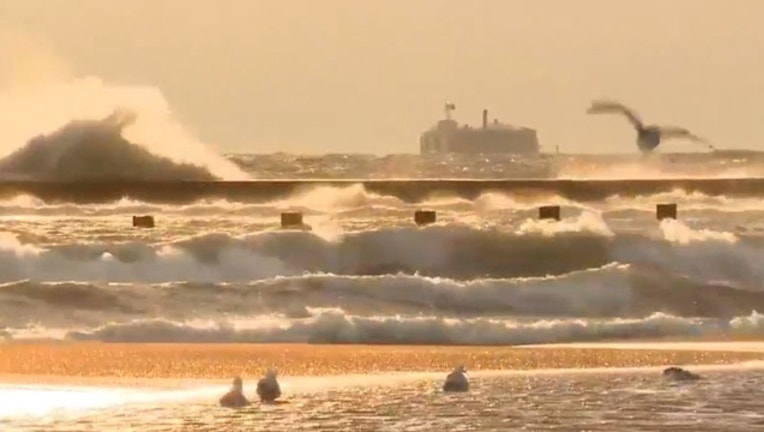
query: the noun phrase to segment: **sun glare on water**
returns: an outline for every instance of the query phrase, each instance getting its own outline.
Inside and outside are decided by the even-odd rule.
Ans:
[[[220,393],[222,388],[195,389],[191,390],[155,390],[128,388],[43,386],[20,385],[0,385],[0,398],[3,402],[0,406],[0,419],[9,418],[34,417],[65,417],[82,415],[93,410],[112,408],[123,405],[132,404],[170,402],[198,398]]]

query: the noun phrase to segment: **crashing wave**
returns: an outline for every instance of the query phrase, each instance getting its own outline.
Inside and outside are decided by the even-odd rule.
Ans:
[[[281,321],[267,321],[251,327],[228,325],[203,325],[162,320],[143,320],[110,324],[95,329],[67,332],[66,339],[110,342],[161,343],[183,342],[188,343],[326,343],[351,344],[514,345],[659,338],[666,337],[694,337],[726,335],[762,335],[762,327],[740,326],[739,319],[751,320],[759,315],[754,312],[750,317],[740,317],[732,320],[716,319],[683,318],[661,313],[633,319],[556,319],[525,322],[509,319],[472,318],[468,319],[446,319],[434,316],[362,316],[350,315],[341,310],[318,311],[312,318]]]
[[[148,150],[124,138],[122,132],[136,121],[136,113],[124,110],[115,110],[112,114],[99,120],[74,120],[57,130],[47,135],[40,135],[28,141],[26,145],[0,160],[0,171],[5,179],[47,181],[106,180],[139,180],[146,181],[155,180],[216,180],[209,170],[203,167],[174,161],[168,158],[155,155]]]

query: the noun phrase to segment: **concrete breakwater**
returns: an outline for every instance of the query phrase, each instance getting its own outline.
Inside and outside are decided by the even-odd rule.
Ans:
[[[0,181],[0,199],[7,199],[22,195],[28,195],[49,202],[95,203],[115,201],[124,198],[156,203],[179,204],[188,203],[203,199],[223,199],[239,202],[265,202],[287,198],[294,194],[308,191],[317,187],[329,187],[342,188],[361,184],[367,192],[396,197],[406,202],[419,202],[434,196],[452,196],[467,199],[474,199],[485,193],[493,192],[519,196],[557,196],[576,201],[598,201],[616,195],[623,197],[645,195],[682,190],[688,193],[702,193],[710,196],[747,197],[764,196],[764,178],[679,178],[675,179],[637,179],[595,180],[541,179],[521,180],[410,179],[376,180],[351,179],[335,180],[302,179],[294,180],[211,181],[152,181],[118,180],[58,182],[26,181]]]

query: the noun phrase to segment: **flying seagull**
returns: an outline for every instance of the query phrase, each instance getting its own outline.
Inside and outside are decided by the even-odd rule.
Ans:
[[[683,138],[706,145],[710,149],[715,149],[702,138],[681,127],[667,126],[644,125],[638,116],[630,109],[620,103],[612,101],[594,101],[586,112],[590,114],[617,113],[627,117],[637,132],[637,145],[641,152],[646,153],[650,153],[660,144],[662,139],[679,138]]]

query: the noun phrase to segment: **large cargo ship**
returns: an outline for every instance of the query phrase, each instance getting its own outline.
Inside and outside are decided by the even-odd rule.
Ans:
[[[496,120],[489,124],[487,110],[483,110],[483,120],[482,127],[477,128],[466,125],[460,125],[451,118],[451,112],[456,109],[454,103],[445,103],[445,119],[441,120],[434,126],[422,134],[420,141],[420,154],[425,155],[453,153],[470,154],[498,154],[536,155],[540,153],[540,148],[537,133],[534,129],[504,124]]]

